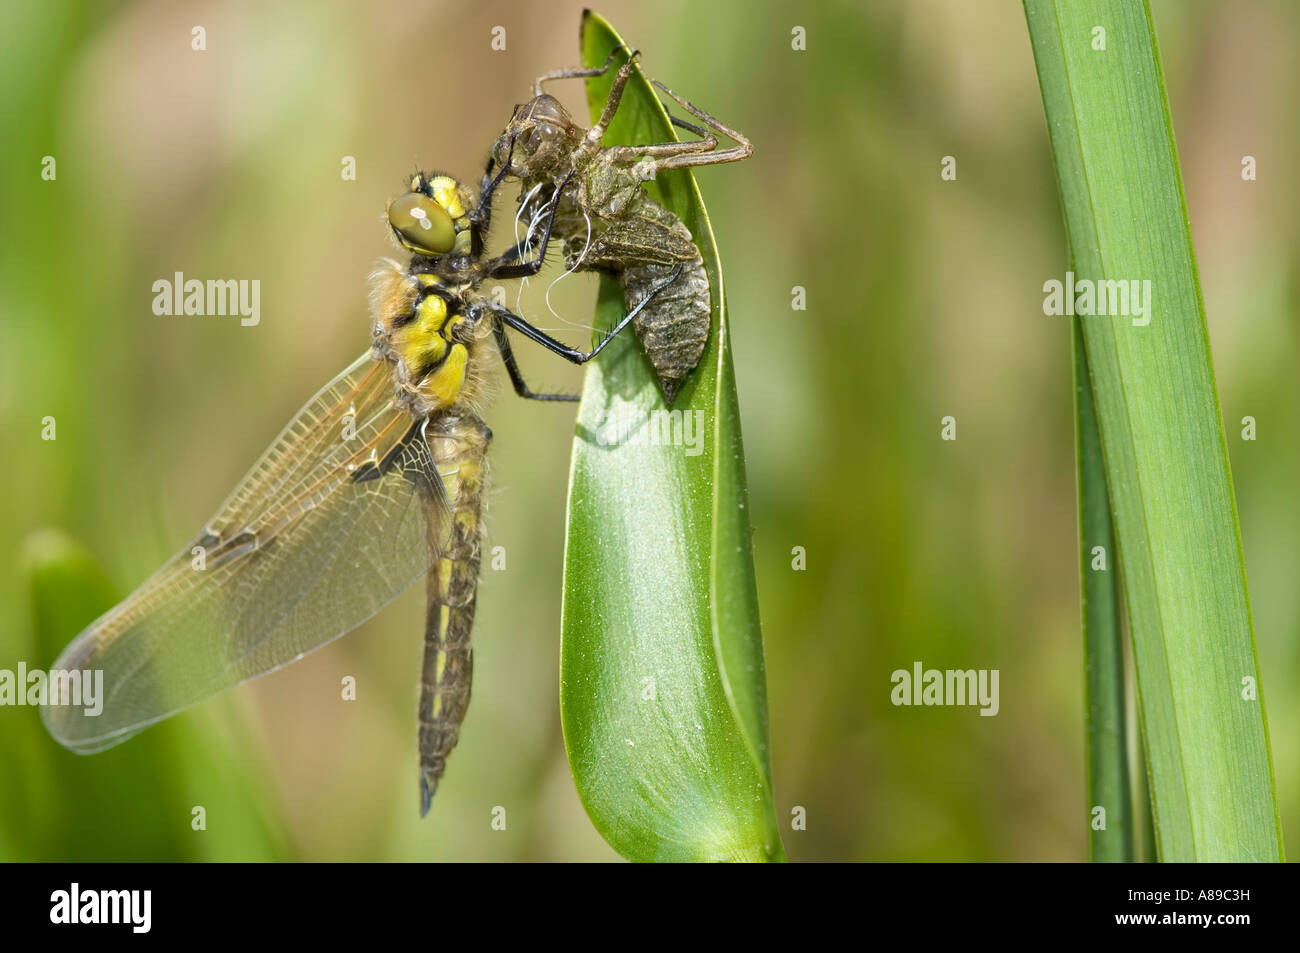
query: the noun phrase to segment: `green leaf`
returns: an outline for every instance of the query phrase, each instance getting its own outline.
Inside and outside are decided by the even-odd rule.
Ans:
[[[703,254],[711,285],[713,333],[700,363],[679,392],[670,418],[684,439],[666,443],[648,439],[664,407],[649,365],[632,333],[621,334],[591,366],[585,380],[573,451],[568,507],[561,671],[561,709],[566,747],[578,792],[595,827],[618,852],[632,860],[784,860],[776,822],[769,759],[764,667],[750,535],[740,421],[728,337],[722,278],[711,228],[692,175],[683,171],[665,174],[647,185],[651,195],[686,222]],[[675,138],[663,107],[638,69],[628,87],[605,144],[652,143]],[[622,41],[605,21],[590,12],[584,16],[581,41],[584,64],[599,66]],[[610,328],[624,312],[622,293],[614,279],[603,278],[595,325]],[[593,116],[598,115],[613,78],[613,71],[587,82]],[[612,441],[611,421],[639,424]]]
[[[1267,732],[1232,482],[1176,149],[1150,11],[1141,0],[1024,0],[1040,82],[1077,280],[1150,281],[1149,323],[1135,323],[1130,316],[1084,316],[1081,320],[1126,594],[1159,855],[1162,860],[1280,860],[1282,847]]]
[[[1090,822],[1095,808],[1105,809],[1105,826],[1089,825],[1089,858],[1098,862],[1131,862],[1134,854],[1134,829],[1130,781],[1121,614],[1121,597],[1104,463],[1080,320],[1071,318],[1073,336],[1080,547],[1081,607],[1085,663],[1085,717],[1087,740],[1087,791]],[[1105,566],[1096,564],[1094,549],[1101,547]]]

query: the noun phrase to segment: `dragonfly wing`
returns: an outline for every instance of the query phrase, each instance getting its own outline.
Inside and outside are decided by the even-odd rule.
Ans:
[[[199,536],[120,604],[86,629],[62,652],[53,669],[103,671],[102,712],[83,706],[48,704],[42,711],[46,726],[60,743],[83,754],[113,746],[158,721],[245,680],[275,670],[358,626],[428,571],[447,541],[450,525],[445,490],[423,426],[393,405],[393,384],[386,365],[363,357],[329,383],[295,416]]]

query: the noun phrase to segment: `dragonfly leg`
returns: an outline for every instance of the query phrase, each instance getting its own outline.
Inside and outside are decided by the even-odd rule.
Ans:
[[[612,163],[620,165],[632,165],[647,159],[654,159],[654,174],[666,167],[664,161],[678,156],[699,154],[704,155],[713,154],[718,144],[717,138],[700,127],[670,115],[670,120],[674,125],[688,129],[702,138],[681,142],[675,141],[646,145],[609,147],[604,153]]]
[[[544,91],[543,87],[545,83],[554,80],[574,78],[585,78],[603,75],[610,67],[616,55],[621,51],[628,51],[630,56],[636,55],[634,51],[629,51],[625,44],[620,44],[611,51],[603,66],[594,68],[566,68],[548,72],[537,78],[534,85],[534,96],[542,96]]]
[[[587,132],[585,138],[590,147],[599,147],[607,128],[612,121],[620,105],[628,81],[634,68],[635,61],[639,54],[638,50],[632,50],[628,58],[616,75],[601,115],[597,121]]]
[[[533,325],[525,319],[498,305],[485,303],[485,307],[491,310],[497,319],[553,353],[577,365],[585,364],[601,352],[617,334],[621,331],[643,310],[654,297],[674,282],[682,272],[683,265],[679,263],[669,275],[649,290],[646,294],[590,352],[584,352],[564,344]]]
[[[713,132],[679,117],[670,115],[669,119],[674,126],[687,130],[700,138],[683,142],[673,141],[643,145],[611,147],[604,151],[611,161],[620,164],[632,164],[647,159],[654,159],[654,174],[670,169],[739,161],[752,155],[752,143],[740,133],[726,126],[674,93],[656,79],[654,84],[714,130],[728,136],[738,145],[717,152],[719,140]]]
[[[513,155],[515,141],[511,139],[505,163],[496,174],[492,175],[494,160],[490,154],[480,185],[480,192],[478,202],[470,217],[473,229],[473,252],[476,256],[481,253],[483,240],[490,226],[491,208],[495,192],[509,172]]]
[[[579,400],[578,395],[536,392],[530,389],[523,377],[515,357],[503,324],[497,322],[493,326],[494,337],[501,355],[502,359],[517,395],[523,398],[542,401],[558,401],[575,402]]]
[[[508,253],[493,260],[486,268],[486,277],[507,279],[529,277],[536,275],[542,269],[562,195],[575,174],[575,170],[570,170],[556,189],[551,202],[551,208],[538,247],[535,259],[530,261],[514,263],[510,260],[518,255]]]
[[[723,134],[736,143],[734,147],[717,152],[701,153],[680,153],[656,162],[658,171],[701,165],[739,161],[752,155],[753,150],[752,143],[740,132],[722,123],[680,96],[658,80],[654,80],[653,85],[666,94],[711,129]],[[674,124],[697,131],[683,120],[674,120]]]

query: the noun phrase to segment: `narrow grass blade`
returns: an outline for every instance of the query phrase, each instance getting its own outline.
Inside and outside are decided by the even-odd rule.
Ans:
[[[1080,321],[1076,317],[1072,322],[1075,378],[1076,442],[1080,540],[1081,598],[1085,664],[1085,715],[1087,738],[1087,786],[1089,817],[1089,859],[1100,862],[1132,862],[1134,837],[1130,781],[1121,614],[1121,596],[1106,476]]]

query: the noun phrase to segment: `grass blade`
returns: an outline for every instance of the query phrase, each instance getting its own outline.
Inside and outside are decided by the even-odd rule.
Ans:
[[[1081,597],[1085,663],[1085,715],[1087,739],[1087,792],[1090,815],[1089,858],[1099,862],[1132,862],[1134,838],[1127,729],[1120,591],[1106,475],[1080,322],[1072,318],[1075,390],[1080,543]],[[1104,827],[1099,827],[1091,812],[1104,808]]]
[[[1270,755],[1233,489],[1183,191],[1153,25],[1146,2],[1132,0],[1024,0],[1078,281],[1147,281],[1148,324],[1124,315],[1081,319],[1124,580],[1159,853],[1162,860],[1279,860],[1282,850]]]

